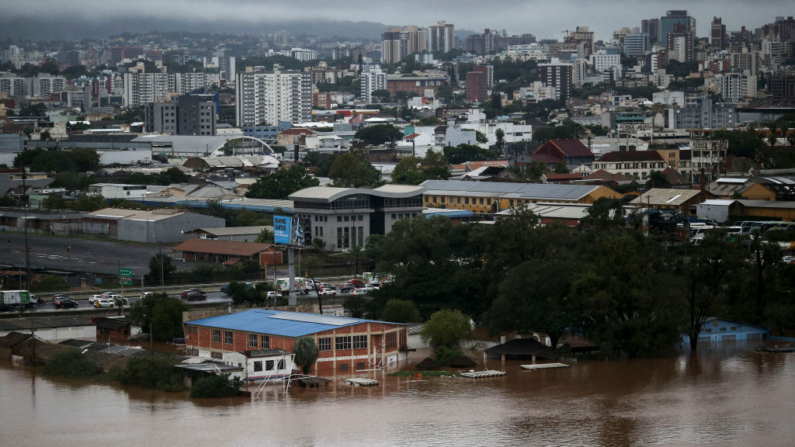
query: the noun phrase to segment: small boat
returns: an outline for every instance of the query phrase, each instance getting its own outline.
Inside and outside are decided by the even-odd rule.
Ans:
[[[567,368],[571,366],[563,363],[545,363],[543,364],[536,364],[520,365],[522,369],[529,370],[549,369],[558,368]]]
[[[459,370],[458,373],[461,377],[472,378],[485,378],[503,376],[507,375],[505,371],[493,370],[487,370],[477,371],[471,370],[467,371],[463,371]]]

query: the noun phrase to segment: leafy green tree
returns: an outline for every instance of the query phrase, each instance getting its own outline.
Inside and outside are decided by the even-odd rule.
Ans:
[[[502,129],[498,128],[495,133],[496,139],[496,146],[498,151],[501,152],[503,151],[505,145],[504,136],[504,132]]]
[[[69,79],[76,79],[80,77],[88,74],[88,72],[85,65],[75,65],[65,68],[61,73],[63,76]]]
[[[421,318],[418,310],[416,306],[413,302],[406,300],[393,299],[388,301],[387,301],[380,318],[384,321],[399,323],[413,323],[420,322]]]
[[[567,165],[563,162],[559,162],[553,166],[553,173],[556,174],[565,174],[570,173],[570,170]]]
[[[259,243],[267,243],[269,244],[274,243],[274,235],[273,231],[268,228],[264,228],[257,237],[254,242]]]
[[[368,300],[364,296],[358,295],[350,295],[344,300],[343,305],[344,309],[351,313],[352,317],[356,318],[360,318],[363,316],[364,312],[367,307]]]
[[[71,204],[70,208],[76,211],[92,212],[107,207],[107,202],[104,197],[98,194],[82,194]]]
[[[0,196],[0,207],[7,207],[16,206],[16,202],[13,197],[7,194],[3,194],[5,195]]]
[[[206,376],[199,379],[192,385],[190,393],[191,398],[212,398],[233,397],[240,394],[240,390],[244,385],[242,379],[236,377],[232,378],[229,374],[216,375]]]
[[[567,259],[557,256],[548,260],[531,260],[517,266],[508,273],[500,288],[500,296],[494,302],[488,313],[489,328],[492,333],[511,332],[523,333],[544,332],[549,336],[553,350],[563,335],[580,323],[581,310],[575,299],[570,293],[572,282],[577,276],[578,264],[575,259]]]
[[[386,102],[390,100],[391,94],[389,90],[383,89],[379,89],[372,92],[372,96],[376,98],[381,102]]]
[[[680,257],[677,261],[677,273],[681,281],[682,294],[687,302],[688,323],[687,328],[691,350],[696,351],[698,343],[698,338],[708,318],[715,315],[719,311],[726,299],[726,281],[732,273],[740,274],[742,269],[742,255],[735,254],[737,247],[724,242],[725,232],[709,232],[706,237],[685,256]]]
[[[159,341],[170,341],[174,338],[184,337],[182,325],[182,313],[188,310],[187,305],[178,298],[169,297],[165,294],[159,293],[149,295],[134,303],[130,308],[130,319],[133,324],[139,326],[144,333],[150,333],[150,326],[152,330],[153,339]]]
[[[411,156],[402,159],[395,167],[392,173],[393,179],[401,177],[411,172],[420,172],[420,163],[418,158]]]
[[[55,210],[64,210],[68,208],[67,203],[63,196],[57,195],[53,195],[45,198],[42,202],[42,207],[46,209]]]
[[[421,337],[424,342],[428,342],[433,350],[438,352],[439,348],[457,348],[462,341],[470,340],[472,336],[472,329],[469,317],[458,310],[443,309],[433,314],[429,320],[425,323],[421,332]]]
[[[646,189],[657,188],[670,188],[671,184],[667,177],[660,171],[652,170],[647,181],[645,185]]]
[[[385,143],[401,140],[403,136],[402,132],[397,128],[389,124],[379,124],[381,125],[376,125],[365,127],[357,131],[354,138],[363,140],[367,145],[381,145]]]
[[[166,255],[155,254],[149,261],[149,272],[148,277],[152,280],[157,280],[158,283],[161,278],[161,272],[163,280],[168,280],[176,271],[176,266],[175,266],[172,258]],[[161,268],[161,262],[162,264],[162,271]]]
[[[334,162],[331,167],[329,173],[330,178],[334,181],[335,186],[344,187],[374,187],[379,186],[382,182],[380,172],[373,167],[369,162],[361,160],[352,153],[344,153],[336,156]]]
[[[312,366],[318,358],[319,350],[313,338],[307,337],[301,337],[294,343],[293,352],[295,355],[294,361],[296,365],[301,368],[304,374],[309,374]]]
[[[626,224],[625,212],[622,201],[618,199],[612,199],[604,198],[597,199],[587,211],[588,215],[581,219],[580,224],[580,228],[592,228],[601,231],[624,228]]]
[[[32,104],[28,106],[22,108],[19,113],[19,116],[23,117],[30,116],[45,116],[47,109],[47,105],[43,103],[39,103],[35,104]]]
[[[72,378],[88,378],[98,375],[103,371],[100,367],[85,356],[77,349],[73,349],[56,355],[46,363],[42,369],[43,374],[51,376],[58,376]]]
[[[285,200],[291,194],[299,190],[319,185],[319,180],[308,175],[304,167],[297,165],[293,165],[288,169],[284,169],[262,177],[250,187],[246,194],[246,197],[253,198],[261,198]]]
[[[448,146],[443,149],[444,154],[450,164],[458,164],[470,161],[478,161],[493,160],[497,158],[497,154],[493,152],[474,145],[461,144],[455,147]]]
[[[176,362],[173,357],[157,356],[132,356],[128,361],[125,368],[119,373],[119,382],[124,385],[152,389],[161,390],[169,392],[179,392],[184,390],[181,377],[175,373],[174,365]]]

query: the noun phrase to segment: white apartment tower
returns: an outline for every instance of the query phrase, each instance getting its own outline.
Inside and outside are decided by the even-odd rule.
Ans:
[[[236,123],[237,127],[262,124],[277,125],[281,121],[294,122],[311,121],[312,98],[311,77],[310,73],[304,72],[283,72],[280,66],[274,65],[274,72],[259,72],[249,71],[238,73],[236,79]]]
[[[368,103],[372,103],[372,92],[381,89],[386,89],[386,74],[381,70],[380,66],[376,64],[377,65],[364,65],[360,77],[361,88],[360,93],[361,98]]]
[[[174,76],[166,73],[125,73],[123,80],[124,85],[123,102],[123,107],[140,107],[152,102],[164,99],[167,92],[171,92],[175,91],[175,80]]]
[[[428,38],[428,51],[433,52],[440,51],[445,53],[451,51],[455,46],[454,25],[442,21],[437,23],[437,25],[429,27]]]
[[[31,84],[28,90],[34,97],[46,97],[51,93],[63,91],[66,84],[65,78],[58,76],[54,76],[47,74],[41,73],[32,78],[29,78]]]

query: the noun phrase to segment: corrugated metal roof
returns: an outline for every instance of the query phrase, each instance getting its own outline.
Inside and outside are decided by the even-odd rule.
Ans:
[[[199,326],[275,335],[295,338],[316,333],[367,322],[382,323],[386,322],[325,315],[258,309],[248,311],[191,321],[186,324]],[[337,321],[341,324],[327,324],[322,321]],[[398,323],[390,323],[388,324],[401,325]]]
[[[577,200],[595,191],[600,186],[585,185],[548,184],[530,183],[477,182],[470,182],[443,180],[427,180],[420,185],[427,187],[426,195],[469,195],[481,197],[491,197],[503,196],[507,197],[512,194],[514,198],[531,199],[566,200]]]

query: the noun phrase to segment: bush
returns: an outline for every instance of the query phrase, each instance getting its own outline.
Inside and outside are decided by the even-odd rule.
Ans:
[[[381,319],[385,321],[397,323],[413,323],[420,322],[421,320],[419,312],[416,306],[413,302],[406,300],[392,299],[387,302],[382,314]]]
[[[170,392],[177,392],[185,390],[182,384],[181,376],[176,373],[174,369],[174,359],[169,357],[134,357],[130,358],[125,369],[120,375],[119,380],[122,385],[130,385],[144,388],[162,390]]]
[[[39,281],[33,282],[31,286],[32,292],[47,292],[62,291],[68,288],[65,280],[62,276],[48,275],[44,275]]]
[[[70,351],[58,354],[51,359],[42,369],[42,373],[46,375],[69,377],[70,378],[86,378],[98,375],[102,372],[101,368],[87,358],[77,350],[70,350]]]
[[[436,351],[436,362],[443,366],[448,366],[456,360],[462,357],[463,353],[457,348],[452,348],[441,346]]]
[[[191,388],[190,395],[193,398],[211,398],[232,397],[236,396],[240,393],[240,389],[243,385],[243,381],[239,378],[232,378],[227,374],[219,375],[204,377],[196,381]]]

